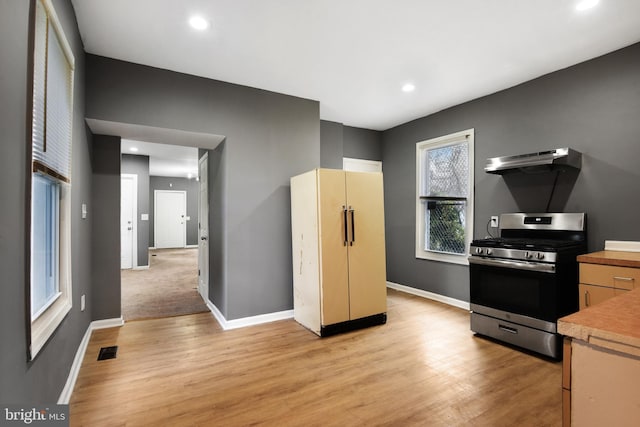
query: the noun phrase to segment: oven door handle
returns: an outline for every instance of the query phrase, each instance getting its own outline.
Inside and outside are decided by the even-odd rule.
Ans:
[[[508,268],[547,273],[555,273],[555,264],[536,263],[521,261],[504,260],[500,259],[486,258],[475,256],[469,256],[468,260],[470,264]]]

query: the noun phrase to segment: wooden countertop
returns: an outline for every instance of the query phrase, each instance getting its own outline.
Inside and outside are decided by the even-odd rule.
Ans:
[[[636,289],[559,319],[558,324],[558,332],[563,335],[578,339],[594,345],[640,357],[640,289]]]
[[[577,256],[577,261],[583,263],[610,265],[636,268],[640,268],[640,252],[633,252],[615,251],[606,250],[597,252]]]
[[[606,348],[631,354],[640,357],[640,289],[635,289],[600,303],[559,319],[558,324],[558,333]],[[640,253],[607,250],[577,256],[577,262],[586,263],[640,268]]]

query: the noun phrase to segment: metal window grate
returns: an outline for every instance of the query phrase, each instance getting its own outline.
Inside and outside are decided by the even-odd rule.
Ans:
[[[425,151],[427,169],[425,172],[423,186],[424,192],[423,196],[436,197],[467,198],[469,193],[468,174],[469,165],[468,152],[468,144],[464,143],[435,148]]]
[[[465,216],[466,208],[466,201],[426,201],[425,206],[426,211],[425,218],[425,250],[448,253],[461,254],[465,253],[465,230],[466,220]]]

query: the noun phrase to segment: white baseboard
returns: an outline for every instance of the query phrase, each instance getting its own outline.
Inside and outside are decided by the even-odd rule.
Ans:
[[[222,314],[219,310],[211,301],[207,299],[205,302],[206,305],[209,309],[222,328],[225,329],[226,320]]]
[[[154,246],[147,248],[150,250],[154,250],[157,248]]]
[[[200,246],[196,244],[197,245],[186,245],[185,248],[197,248]]]
[[[239,319],[227,320],[225,318],[216,306],[212,302],[207,300],[206,304],[218,322],[224,330],[230,330],[245,327],[268,323],[275,321],[284,320],[293,318],[294,314],[293,310],[289,310],[278,312],[270,313],[242,318]]]
[[[90,326],[92,330],[102,329],[115,327],[119,327],[124,325],[124,320],[122,316],[118,318],[107,319],[95,321],[91,322]]]
[[[440,302],[459,308],[467,310],[470,310],[470,305],[468,302],[445,296],[427,291],[387,281],[387,287],[403,292]]]
[[[147,270],[151,267],[148,265],[144,265],[146,266],[137,266],[132,269],[134,270]]]
[[[66,383],[60,395],[57,403],[65,405],[69,403],[80,369],[91,335],[92,329],[90,323],[76,352]]]
[[[76,382],[79,374],[83,359],[93,331],[99,329],[122,326],[124,323],[123,317],[118,318],[94,321],[89,324],[77,350],[65,385],[60,395],[57,403],[60,404],[68,405]]]

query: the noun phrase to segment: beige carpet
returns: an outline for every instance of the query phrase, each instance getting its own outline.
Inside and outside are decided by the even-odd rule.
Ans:
[[[176,316],[209,311],[197,290],[198,248],[191,249],[159,249],[150,251],[150,268],[146,270],[121,270],[122,288],[122,314],[125,320],[132,320]]]

